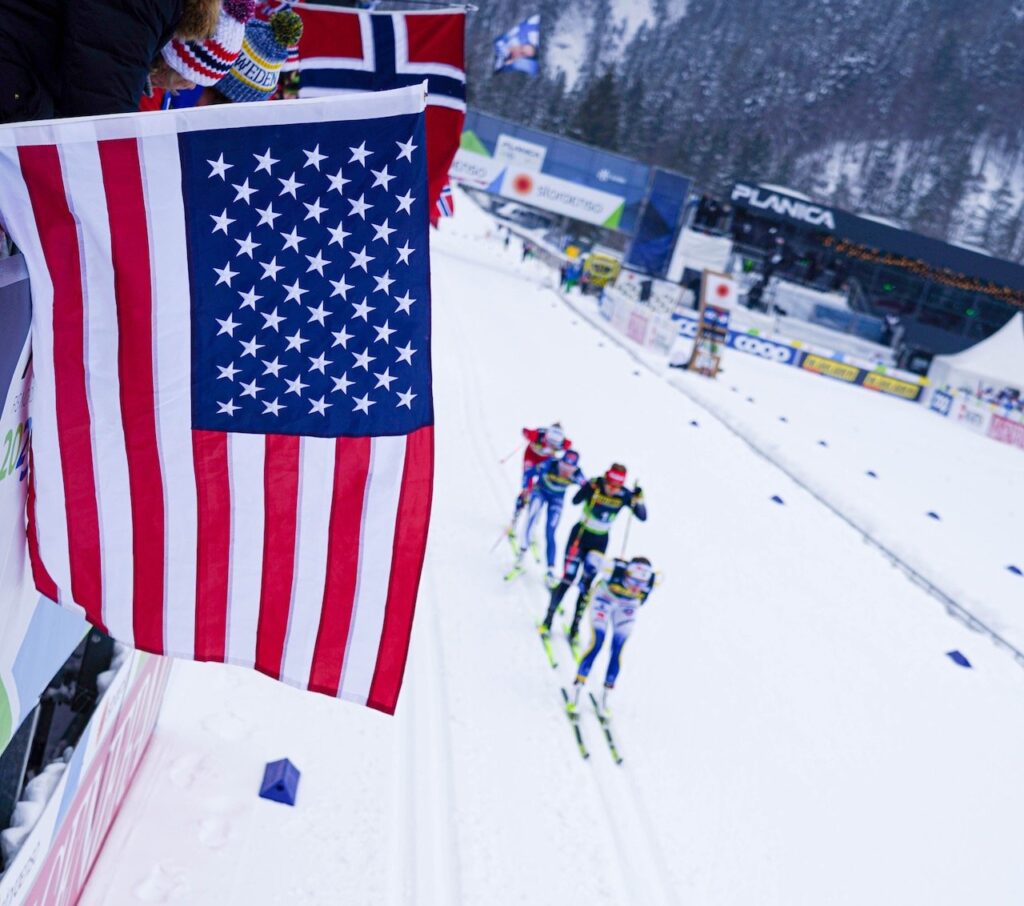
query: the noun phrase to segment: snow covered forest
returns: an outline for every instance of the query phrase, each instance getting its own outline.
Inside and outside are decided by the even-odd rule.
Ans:
[[[572,0],[494,0],[468,18],[468,64],[471,101],[478,108],[692,175],[700,186],[722,193],[736,178],[781,183],[842,208],[884,216],[926,234],[981,247],[1001,257],[1024,260],[1024,0],[824,0],[811,4],[792,0]],[[491,39],[536,11],[542,15],[542,75],[534,80],[517,73],[491,74]]]

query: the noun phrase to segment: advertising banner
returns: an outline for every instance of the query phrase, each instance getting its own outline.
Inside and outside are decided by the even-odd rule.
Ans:
[[[914,383],[896,378],[882,373],[872,371],[865,374],[862,383],[866,388],[876,390],[883,393],[900,397],[912,401],[918,401],[923,391],[923,386],[919,383]]]
[[[629,338],[640,345],[645,345],[649,323],[650,323],[650,316],[645,312],[637,310],[633,310],[630,314],[626,329],[626,333]]]
[[[858,379],[862,377],[863,371],[858,367],[813,354],[807,354],[800,365],[807,370],[849,383],[857,383]]]
[[[35,706],[41,692],[86,632],[87,626],[81,618],[41,599],[30,576],[25,535],[25,508],[27,492],[27,454],[31,430],[28,412],[30,381],[30,347],[28,339],[31,310],[28,279],[21,256],[0,260],[0,753],[4,750],[28,712]]]
[[[487,156],[462,149],[456,152],[449,174],[451,179],[474,188],[483,189],[496,192],[500,187],[505,168],[493,159]]]
[[[594,189],[556,177],[519,168],[508,167],[499,189],[502,196],[578,220],[609,228],[618,228],[626,200],[621,196]]]
[[[141,760],[159,713],[171,664],[169,659],[132,651],[103,696],[60,779],[31,832],[0,880],[0,906],[71,906],[78,901],[93,864]]]
[[[999,441],[1024,449],[1024,424],[1010,420],[1002,416],[993,414],[988,429],[988,436]]]
[[[929,404],[929,409],[947,418],[951,411],[954,399],[952,395],[943,391],[936,390],[932,395]]]
[[[542,169],[547,152],[547,148],[543,145],[532,142],[503,133],[497,137],[494,155],[494,160],[504,166],[510,166],[520,169],[538,172]]]

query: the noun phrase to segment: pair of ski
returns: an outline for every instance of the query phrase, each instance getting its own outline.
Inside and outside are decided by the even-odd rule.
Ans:
[[[558,667],[558,662],[551,643],[550,631],[545,630],[542,623],[538,623],[537,628],[550,666],[553,670]],[[581,652],[577,637],[573,637],[570,633],[570,628],[567,624],[563,624],[563,628],[567,642],[573,656],[574,662],[579,663],[581,656]]]
[[[593,693],[587,693],[601,727],[611,756],[616,765],[621,765],[624,760],[619,753],[611,729],[609,717],[602,712]],[[584,760],[589,759],[590,754],[583,737],[579,719],[580,715],[571,708],[571,702],[569,694],[565,687],[560,687],[564,702],[565,712],[571,724],[579,753]]]

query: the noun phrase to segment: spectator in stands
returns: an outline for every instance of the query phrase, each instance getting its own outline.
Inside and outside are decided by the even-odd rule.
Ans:
[[[9,0],[0,0],[0,122],[121,113],[137,110],[152,67],[162,47],[176,35],[188,40],[210,37],[216,28],[221,0]]]

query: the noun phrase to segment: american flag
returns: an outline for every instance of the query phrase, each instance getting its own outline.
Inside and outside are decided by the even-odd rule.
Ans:
[[[430,213],[435,223],[440,211],[438,204],[460,142],[466,109],[465,40],[465,11],[452,9],[387,12],[347,9],[307,3],[295,3],[294,10],[303,18],[304,28],[299,44],[299,60],[284,67],[300,70],[300,97],[313,97],[328,94],[387,90],[424,81],[428,84],[427,119],[428,169]]]
[[[429,519],[433,461],[428,234],[423,85],[368,97],[238,105],[0,128],[0,212],[29,265],[33,298],[34,386],[30,553],[39,591],[84,615],[119,640],[158,654],[246,665],[290,684],[393,712],[401,685]]]

